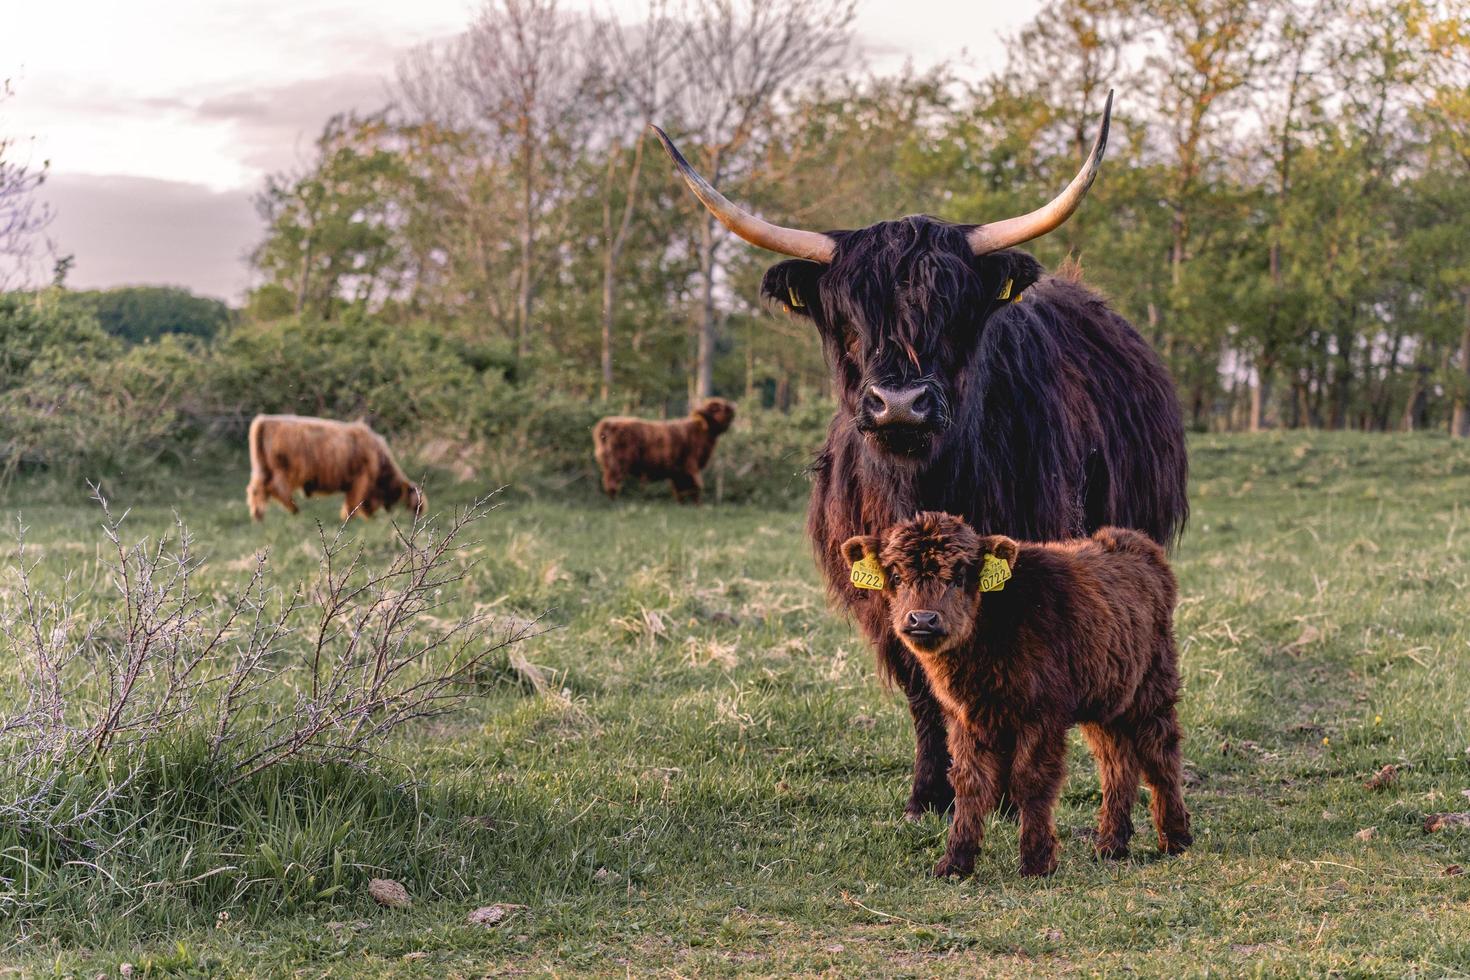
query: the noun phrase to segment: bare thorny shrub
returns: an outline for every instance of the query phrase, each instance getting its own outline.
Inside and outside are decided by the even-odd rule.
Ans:
[[[384,736],[407,723],[453,709],[474,693],[479,675],[513,662],[510,646],[543,630],[538,621],[515,618],[502,628],[484,613],[442,618],[432,614],[454,601],[473,563],[465,534],[494,509],[492,494],[451,515],[442,527],[432,520],[394,527],[395,550],[383,565],[347,537],[345,526],[331,532],[319,526],[320,569],[309,585],[283,593],[269,582],[267,554],[256,553],[248,582],[229,591],[211,583],[190,531],[176,518],[172,533],[130,544],[123,536],[124,520],[94,488],[108,545],[99,570],[111,589],[100,610],[86,608],[85,593],[71,574],[50,594],[37,585],[38,559],[21,526],[10,581],[0,588],[0,632],[8,646],[15,698],[0,710],[0,786],[0,819],[66,834],[105,809],[142,753],[190,736],[205,740],[209,763],[227,787],[289,760],[352,761],[362,759]],[[86,774],[100,774],[81,797],[66,788]]]

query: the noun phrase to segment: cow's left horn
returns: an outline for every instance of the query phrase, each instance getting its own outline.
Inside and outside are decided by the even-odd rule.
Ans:
[[[1023,243],[1041,236],[1060,226],[1074,213],[1087,193],[1099,171],[1106,147],[1113,95],[1110,89],[1100,129],[1090,153],[1079,172],[1060,194],[1044,206],[1027,214],[977,226],[968,233],[968,240],[975,254],[982,255]]]
[[[826,234],[780,226],[765,221],[734,205],[695,171],[660,127],[650,124],[677,169],[694,194],[717,219],[735,234],[751,244],[782,254],[826,264],[831,262],[835,254],[836,241]]]

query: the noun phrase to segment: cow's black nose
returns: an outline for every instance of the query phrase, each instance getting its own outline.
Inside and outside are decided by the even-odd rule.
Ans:
[[[905,627],[905,631],[937,634],[942,632],[940,625],[940,617],[937,612],[926,610],[917,610],[908,612]]]
[[[923,385],[902,389],[885,388],[875,384],[870,385],[866,393],[867,406],[874,423],[879,426],[895,425],[908,426],[921,426],[928,420],[930,401],[927,387]]]

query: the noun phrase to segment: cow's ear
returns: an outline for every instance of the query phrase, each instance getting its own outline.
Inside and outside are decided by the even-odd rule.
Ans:
[[[796,259],[784,261],[769,268],[764,275],[761,287],[761,296],[767,303],[784,312],[808,318],[814,318],[818,303],[818,279],[827,266],[812,261]]]
[[[1019,545],[1015,540],[1003,535],[984,536],[980,540],[980,555],[991,554],[1006,561],[1011,568],[1015,567],[1019,552]]]
[[[1025,291],[1040,278],[1044,270],[1040,263],[1028,253],[1012,250],[1003,250],[975,258],[977,271],[982,281],[984,293],[991,298],[996,305],[1019,301]]]
[[[869,557],[876,557],[879,545],[879,540],[876,536],[868,535],[858,535],[849,538],[842,545],[842,554],[849,561],[855,563]]]

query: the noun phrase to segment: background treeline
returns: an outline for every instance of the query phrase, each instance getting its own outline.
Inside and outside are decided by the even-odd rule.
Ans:
[[[757,276],[773,257],[728,240],[677,182],[645,129],[650,120],[668,129],[712,183],[778,221],[821,228],[852,227],[915,212],[976,221],[1030,209],[1061,188],[1086,152],[1108,87],[1120,93],[1105,173],[1080,217],[1033,248],[1053,266],[1070,253],[1168,358],[1194,428],[1314,427],[1379,429],[1469,425],[1470,309],[1470,5],[1396,0],[1054,0],[1010,46],[1008,64],[974,84],[945,69],[877,78],[857,70],[848,35],[851,8],[840,2],[692,1],[629,26],[583,18],[542,2],[491,3],[460,39],[398,65],[394,106],[375,116],[335,118],[322,134],[312,168],[272,178],[260,202],[271,231],[254,258],[269,283],[254,295],[252,316],[334,319],[356,311],[397,322],[426,321],[471,338],[503,343],[526,383],[633,406],[678,408],[686,396],[716,393],[783,406],[820,393],[826,379],[807,329],[756,310]]]
[[[517,480],[532,471],[562,482],[587,473],[587,428],[609,409],[679,415],[692,397],[714,392],[742,402],[747,488],[787,482],[819,434],[828,380],[809,326],[758,309],[757,283],[773,257],[730,238],[677,182],[646,126],[658,122],[726,195],[780,222],[829,230],[920,212],[974,222],[1029,210],[1064,186],[1088,149],[1108,88],[1119,91],[1106,166],[1084,209],[1058,232],[1029,246],[1050,266],[1074,258],[1166,357],[1195,430],[1294,427],[1470,430],[1470,11],[1464,0],[1052,0],[1008,47],[1008,62],[977,82],[950,66],[878,76],[863,70],[848,0],[656,0],[638,23],[616,22],[542,0],[490,0],[460,37],[385,67],[392,101],[380,111],[330,119],[302,168],[270,177],[257,200],[268,230],[251,257],[259,281],[241,312],[170,289],[69,293],[64,287],[0,296],[0,465],[109,468],[238,447],[251,413],[282,410],[371,419],[418,460]]]

